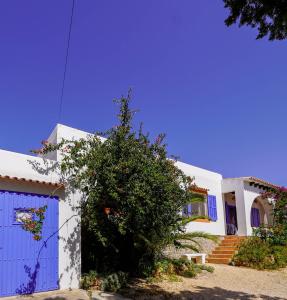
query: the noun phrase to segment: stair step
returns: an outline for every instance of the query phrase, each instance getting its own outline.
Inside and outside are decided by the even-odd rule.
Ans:
[[[224,240],[220,243],[237,243],[237,244],[241,243],[242,240]]]
[[[215,248],[215,251],[226,251],[224,250],[229,251],[235,251],[239,248],[238,247],[230,246],[217,246],[219,247]]]
[[[232,254],[233,255],[235,251],[233,250],[215,250],[211,253],[214,254]]]
[[[221,264],[229,264],[230,260],[229,258],[208,258],[207,261],[208,263]]]
[[[221,241],[223,242],[240,242],[244,239],[240,239],[236,238],[237,239],[225,239]]]
[[[229,236],[225,236],[224,239],[228,240],[229,239],[244,239],[247,237],[243,236],[239,236],[231,235],[227,235]]]
[[[235,245],[239,245],[241,243],[239,242],[234,242],[224,241],[220,244],[222,245],[226,245],[227,246],[231,245],[231,246]]]
[[[229,259],[233,257],[233,254],[213,254],[213,253],[207,257],[209,258],[207,259],[212,258],[212,259],[215,258],[225,258]]]
[[[233,256],[236,252],[238,249],[241,242],[246,237],[236,236],[225,236],[223,240],[221,242],[212,252],[207,258],[207,262],[217,264],[229,264]]]
[[[227,245],[232,244],[236,244],[237,245],[241,243],[240,241],[222,241],[221,244],[226,244]]]
[[[240,243],[222,243],[218,246],[231,247],[239,247],[240,245]]]

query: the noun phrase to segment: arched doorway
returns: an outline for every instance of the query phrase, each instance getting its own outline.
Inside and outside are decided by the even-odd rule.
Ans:
[[[262,225],[267,226],[268,226],[272,225],[273,219],[272,213],[273,209],[272,204],[268,199],[261,197],[263,196],[257,196],[259,197],[255,198],[252,204],[250,215],[251,227],[257,228],[258,227]]]

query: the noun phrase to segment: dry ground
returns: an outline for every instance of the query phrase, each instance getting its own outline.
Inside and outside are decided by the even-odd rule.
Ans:
[[[158,283],[148,286],[139,284],[139,293],[134,294],[130,292],[129,297],[140,300],[147,299],[214,299],[218,300],[225,299],[287,299],[287,269],[276,271],[259,271],[246,268],[242,268],[225,265],[213,265],[215,268],[214,274],[208,273],[201,274],[198,278],[194,279],[183,278],[183,282],[175,282],[171,283],[167,282]]]
[[[212,265],[216,268],[214,273],[204,273],[200,275],[195,279],[182,278],[182,282],[163,282],[149,285],[142,283],[135,284],[133,289],[128,289],[128,294],[129,298],[141,300],[148,299],[152,300],[163,299],[213,299],[217,300],[238,299],[271,299],[276,300],[283,299],[287,299],[287,269],[276,271],[259,271],[251,269],[235,267],[224,265]],[[67,291],[58,291],[33,295],[32,297],[12,297],[5,299],[38,300],[84,300],[89,299],[85,291],[76,290],[71,292]],[[110,300],[123,299],[114,295],[102,293],[94,293],[93,299]]]

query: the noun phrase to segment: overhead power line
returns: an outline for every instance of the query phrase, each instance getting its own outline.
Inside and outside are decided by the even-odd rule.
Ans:
[[[63,99],[65,86],[67,67],[69,55],[69,53],[71,34],[73,22],[74,10],[75,4],[75,0],[72,0],[72,6],[70,20],[68,35],[66,51],[65,61],[63,77],[61,91],[60,98],[59,117],[59,121],[60,123],[62,117],[63,103]]]

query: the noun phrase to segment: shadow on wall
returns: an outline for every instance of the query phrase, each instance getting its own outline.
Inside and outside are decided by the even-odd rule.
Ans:
[[[47,247],[47,245],[49,241],[53,236],[57,235],[63,226],[68,223],[71,219],[75,217],[77,215],[73,215],[62,224],[57,231],[56,231],[52,234],[44,241],[43,242],[41,247],[37,255],[37,258],[35,266],[33,270],[33,272],[31,267],[26,265],[24,267],[25,273],[27,274],[28,280],[27,284],[21,284],[21,286],[17,289],[15,290],[16,294],[23,295],[33,294],[35,292],[37,284],[37,278],[40,268],[40,258],[42,250]],[[66,249],[67,249],[72,253],[76,253],[77,248],[75,244],[74,238],[76,239],[77,234],[80,232],[76,231],[75,231],[70,238],[67,239],[67,243]],[[74,267],[75,262],[76,264],[76,260],[73,256],[72,260],[71,267]],[[70,268],[66,268],[66,271],[69,271]],[[59,279],[58,282],[59,284]]]
[[[39,260],[39,256],[38,254],[37,262],[35,266],[33,271],[32,272],[32,268],[26,265],[24,267],[25,273],[27,274],[28,278],[28,283],[26,284],[22,284],[15,292],[20,295],[25,295],[34,293],[37,283],[37,276],[40,269],[40,264],[38,260]]]
[[[134,288],[123,291],[123,295],[130,299],[150,300],[181,299],[190,299],[207,300],[212,299],[219,300],[242,299],[247,300],[260,299],[264,299],[281,300],[284,298],[276,297],[271,297],[266,295],[256,294],[251,294],[243,292],[226,290],[218,287],[214,287],[210,288],[201,286],[196,286],[195,290],[191,291],[187,290],[180,291],[175,293],[166,291],[156,285],[149,285],[149,288]]]

